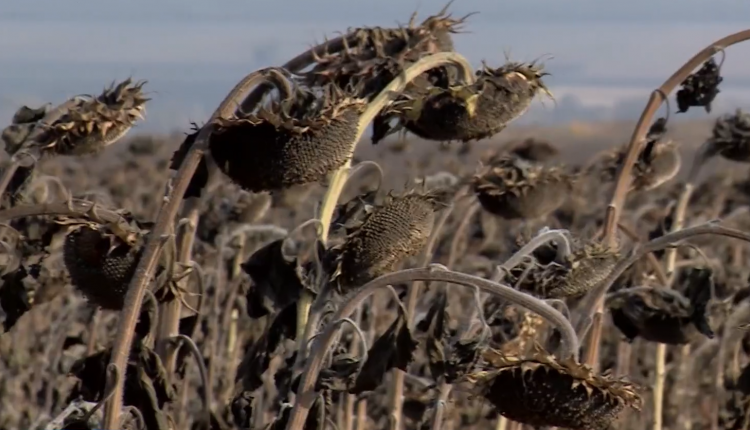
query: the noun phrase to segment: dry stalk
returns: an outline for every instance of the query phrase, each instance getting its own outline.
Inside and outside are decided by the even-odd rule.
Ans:
[[[206,151],[212,122],[218,118],[231,115],[236,104],[243,93],[263,79],[267,69],[262,69],[247,76],[235,86],[212,115],[206,126],[202,128],[180,166],[158,215],[126,295],[124,308],[121,314],[110,363],[119,370],[124,369],[132,342],[133,333],[146,286],[153,275],[161,248],[161,236],[168,234],[185,192],[200,161]],[[117,381],[113,396],[106,406],[104,428],[116,428],[119,423],[123,394],[123,381]]]
[[[459,71],[459,79],[467,83],[475,82],[470,64],[464,57],[456,53],[437,53],[421,59],[401,72],[399,76],[389,83],[369,105],[360,117],[356,136],[351,145],[350,154],[354,153],[356,146],[365,130],[375,117],[392,99],[394,95],[404,90],[409,83],[423,73],[434,68],[444,66],[453,66]],[[349,160],[341,167],[331,174],[328,187],[322,201],[319,219],[322,226],[319,230],[318,239],[321,243],[326,244],[333,214],[351,168],[351,155]],[[313,296],[304,290],[297,303],[297,337],[299,346],[298,351],[304,351],[302,346],[306,344],[307,334],[312,335],[313,331],[308,323],[316,320],[309,321],[310,310],[313,303]]]
[[[691,72],[718,52],[730,46],[750,39],[750,29],[729,35],[719,40],[706,47],[695,55],[665,81],[658,89],[653,91],[648,102],[637,123],[628,145],[626,156],[617,173],[615,186],[610,203],[606,211],[604,231],[604,242],[610,246],[616,246],[616,227],[632,180],[631,171],[643,144],[654,115],[667,95],[671,94],[676,87],[689,76]],[[599,322],[592,327],[591,337],[586,355],[586,363],[596,369],[598,365],[599,346],[602,333],[602,326]],[[599,301],[596,305],[596,311],[601,313],[603,309],[603,296],[599,296]]]
[[[652,428],[655,430],[661,430],[663,421],[664,390],[666,377],[666,344],[662,343],[656,344],[655,369],[655,379],[653,389],[653,409],[654,419]],[[688,204],[694,187],[690,179],[685,185],[676,205],[673,223],[671,231],[673,233],[683,228]],[[666,250],[666,265],[665,269],[669,278],[668,282],[665,284],[665,288],[671,288],[675,278],[675,268],[677,257],[676,246]],[[689,413],[689,407],[684,413]],[[689,344],[684,347],[689,349]]]
[[[174,374],[176,363],[176,354],[177,350],[175,343],[170,340],[179,335],[179,323],[182,307],[182,302],[179,296],[160,306],[159,327],[156,342],[157,352],[161,359],[170,381]],[[180,249],[177,258],[177,264],[185,267],[189,266],[192,260],[192,251],[199,214],[196,208],[192,208],[188,216],[187,222],[184,226],[183,232],[180,243]],[[183,288],[189,277],[186,276],[180,280],[178,288]]]
[[[302,428],[316,396],[314,388],[327,351],[331,350],[338,326],[338,321],[351,315],[362,302],[380,289],[389,287],[394,284],[409,283],[416,281],[431,282],[445,282],[472,288],[477,288],[485,292],[497,295],[508,301],[538,314],[560,330],[564,349],[562,356],[577,359],[579,346],[578,338],[566,317],[551,306],[532,296],[504,285],[475,276],[447,270],[442,266],[434,265],[427,268],[408,269],[384,275],[368,283],[361,288],[346,302],[341,305],[331,319],[332,323],[315,339],[312,353],[307,361],[305,370],[302,376],[298,392],[299,394],[292,410],[286,429],[291,430]]]

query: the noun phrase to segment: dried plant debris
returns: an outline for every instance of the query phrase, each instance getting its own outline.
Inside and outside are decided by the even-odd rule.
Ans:
[[[679,171],[682,163],[680,152],[675,141],[662,138],[666,131],[664,118],[659,118],[646,135],[646,143],[640,153],[631,171],[632,178],[631,191],[648,191],[658,187],[674,178]],[[610,182],[615,180],[619,168],[624,162],[628,149],[624,147],[611,152],[602,162],[602,180]]]
[[[639,336],[649,341],[676,345],[689,343],[697,332],[709,338],[714,338],[714,333],[709,324],[707,312],[708,303],[711,297],[711,271],[707,269],[695,269],[690,275],[685,295],[672,289],[653,287],[637,287],[624,289],[611,294],[607,297],[606,304],[611,311],[614,324],[625,336],[630,341]]]
[[[252,318],[258,318],[285,308],[298,300],[303,288],[315,295],[311,261],[301,267],[296,257],[288,256],[284,253],[284,244],[286,239],[280,239],[267,244],[252,254],[242,265],[243,271],[249,275],[252,281],[252,285],[246,293],[247,313]]]
[[[398,263],[411,256],[417,255],[427,244],[435,222],[436,212],[449,204],[449,198],[440,190],[432,190],[424,192],[413,190],[400,195],[390,194],[382,205],[372,207],[360,224],[347,237],[344,243],[329,250],[328,267],[335,265],[331,278],[342,293],[361,286],[370,281],[393,270]]]
[[[502,155],[493,155],[473,178],[472,183],[473,189],[481,205],[486,211],[506,219],[538,218],[546,215],[559,208],[564,203],[572,188],[575,176],[564,171],[562,167],[547,167],[530,163],[519,158]]]
[[[506,355],[490,349],[483,355],[487,363],[486,369],[470,375],[467,379],[481,388],[483,396],[492,403],[497,412],[511,420],[535,426],[547,426],[578,430],[606,429],[625,407],[640,410],[642,401],[634,385],[624,380],[594,373],[588,366],[577,363],[573,359],[559,360],[537,347],[535,352],[528,358]]]
[[[147,429],[165,429],[169,428],[167,424],[169,419],[164,411],[166,405],[174,399],[174,389],[167,379],[166,372],[158,355],[152,350],[144,345],[141,339],[136,339],[131,350],[125,377],[123,402],[124,406],[133,406],[138,409],[144,418]],[[77,361],[71,369],[71,374],[79,380],[74,388],[68,396],[68,401],[79,398],[91,402],[97,402],[103,399],[107,377],[107,365],[110,360],[111,348]]]
[[[85,96],[74,96],[72,105],[65,108],[62,115],[49,123],[45,122],[49,112],[42,113],[42,108],[36,110],[23,106],[14,117],[14,123],[4,129],[2,133],[2,139],[9,154],[15,154],[21,151],[28,151],[33,157],[46,154],[63,155],[78,155],[94,153],[114,143],[126,134],[139,119],[143,119],[145,114],[145,105],[148,100],[142,90],[145,81],[134,83],[130,78],[116,85],[113,84],[97,97]],[[27,142],[27,138],[38,129],[40,133],[32,140]]]
[[[472,84],[451,86],[447,88],[431,87],[424,96],[416,98],[406,95],[396,101],[373,123],[373,144],[400,129],[400,125],[392,129],[385,125],[395,115],[407,130],[424,139],[440,141],[460,141],[465,142],[489,138],[503,130],[511,121],[521,116],[527,110],[535,96],[541,92],[551,96],[542,79],[546,74],[542,67],[535,64],[509,62],[495,69],[485,66],[477,74],[477,81]]]
[[[426,318],[419,324],[429,324],[426,342],[426,350],[430,371],[435,381],[444,381],[449,384],[461,378],[473,370],[485,346],[481,336],[476,339],[462,339],[457,336],[451,336],[448,325],[450,318],[446,308],[447,304],[447,293],[443,291],[438,294]]]
[[[571,251],[567,256],[560,252],[556,244],[550,242],[536,249],[533,254],[535,262],[530,263],[532,267],[518,266],[510,271],[507,281],[513,285],[518,285],[520,289],[528,291],[545,298],[569,298],[582,296],[606,278],[612,271],[619,260],[619,253],[598,242],[579,239],[574,239],[571,244]]]
[[[104,309],[117,310],[122,309],[129,284],[139,260],[146,233],[138,222],[128,216],[128,224],[102,224],[87,220],[62,218],[58,222],[72,226],[71,231],[66,238],[63,251],[65,265],[70,273],[72,283],[91,303]]]
[[[314,66],[309,70],[301,75],[308,86],[325,86],[331,84],[344,88],[356,88],[358,96],[373,99],[404,69],[426,55],[442,52],[453,51],[452,33],[457,33],[468,16],[456,19],[447,13],[447,6],[437,14],[429,17],[420,24],[415,26],[415,13],[407,26],[396,28],[366,27],[349,30],[343,37],[343,48],[328,50],[320,55],[314,55]],[[443,67],[425,73],[407,87],[406,92],[413,94],[420,93],[427,85],[436,85],[449,79],[448,71]]]
[[[367,358],[353,385],[348,392],[352,394],[358,394],[376,389],[383,381],[386,373],[391,369],[395,368],[405,371],[413,359],[413,355],[419,344],[414,339],[408,326],[405,309],[399,306],[399,314],[397,318],[385,332],[377,338],[368,351]]]
[[[719,155],[729,160],[746,163],[750,161],[750,113],[737,109],[735,113],[721,116],[716,121],[712,131],[712,135],[708,141],[708,146],[707,155],[711,156],[715,155]]]
[[[720,91],[718,87],[723,80],[720,74],[721,65],[716,63],[713,57],[704,63],[699,70],[689,76],[681,83],[681,87],[676,94],[676,99],[678,106],[678,113],[682,113],[688,111],[690,107],[704,107],[707,113],[711,113],[711,104]]]
[[[344,230],[347,235],[351,234],[361,226],[363,218],[374,210],[375,204],[376,206],[377,190],[363,193],[354,197],[350,200],[337,206],[333,217],[332,218],[330,231],[333,233]]]
[[[297,185],[321,181],[331,172],[340,167],[351,157],[354,141],[357,135],[359,116],[366,106],[365,101],[347,94],[331,84],[321,90],[322,94],[318,95],[311,89],[295,86],[291,94],[279,102],[273,101],[270,105],[260,107],[257,111],[226,119],[218,119],[212,124],[213,130],[209,142],[209,148],[212,156],[223,173],[244,189],[255,192],[281,190]]]

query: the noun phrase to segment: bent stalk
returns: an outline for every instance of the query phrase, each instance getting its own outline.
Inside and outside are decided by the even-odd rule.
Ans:
[[[185,192],[200,161],[208,147],[208,139],[211,132],[211,123],[218,118],[231,115],[241,96],[250,88],[266,79],[267,72],[274,69],[261,69],[245,77],[233,88],[198,134],[195,141],[182,162],[160,210],[153,228],[128,288],[119,322],[110,363],[119,370],[124,369],[132,342],[133,334],[146,286],[153,275],[161,248],[161,237],[169,232]],[[118,426],[122,405],[124,381],[117,381],[113,396],[106,405],[104,428],[114,428]]]
[[[618,171],[615,187],[605,215],[604,242],[611,247],[616,245],[616,228],[632,179],[631,171],[645,140],[648,129],[657,110],[668,95],[698,67],[718,52],[726,48],[750,39],[750,29],[726,36],[701,50],[673,74],[657,89],[653,91],[648,102],[639,119],[629,142],[626,156]],[[593,326],[586,356],[586,363],[596,369],[598,363],[599,345],[602,333],[602,326],[600,321]],[[598,302],[596,310],[601,313],[603,309],[603,302]]]

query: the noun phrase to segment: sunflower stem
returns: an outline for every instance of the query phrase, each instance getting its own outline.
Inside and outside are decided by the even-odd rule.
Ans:
[[[629,142],[625,158],[616,175],[617,179],[610,203],[607,208],[605,215],[604,237],[603,241],[612,248],[616,245],[616,229],[632,180],[631,172],[644,143],[647,132],[655,113],[667,96],[697,68],[715,54],[725,48],[750,39],[750,30],[745,30],[740,32],[732,34],[713,43],[699,52],[690,59],[664,82],[658,89],[653,91],[647,104],[640,117]],[[594,368],[598,368],[598,354],[602,331],[601,321],[592,328],[592,333],[586,355],[586,363]],[[603,294],[596,306],[598,312],[603,312]]]
[[[268,69],[261,69],[250,74],[244,78],[233,88],[201,130],[182,162],[171,186],[160,210],[128,288],[123,309],[119,321],[110,363],[119,370],[125,368],[132,342],[134,330],[146,287],[156,268],[156,263],[162,248],[161,237],[169,231],[184,195],[199,163],[207,149],[213,121],[221,117],[227,117],[231,115],[240,98],[248,89],[265,80]],[[115,386],[114,394],[106,406],[104,428],[115,429],[119,424],[123,397],[124,377]]]
[[[435,269],[435,265],[427,268],[408,269],[384,275],[364,285],[347,301],[341,304],[330,320],[335,322],[352,314],[363,301],[382,288],[387,288],[394,284],[410,283],[415,281],[434,282],[446,282],[480,290],[497,295],[508,301],[537,313],[560,330],[563,340],[563,357],[572,357],[577,360],[579,343],[574,330],[565,316],[549,305],[532,296],[504,285],[475,276],[443,269]],[[334,323],[326,326],[323,332],[315,339],[312,352],[306,363],[306,367],[301,379],[297,398],[290,416],[286,430],[301,429],[316,397],[314,388],[326,354],[333,346],[338,324]]]

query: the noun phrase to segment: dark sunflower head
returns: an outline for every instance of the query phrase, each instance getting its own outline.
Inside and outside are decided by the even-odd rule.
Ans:
[[[83,294],[92,303],[105,309],[118,310],[122,308],[129,283],[133,275],[142,251],[143,239],[143,232],[135,229],[127,231],[112,225],[99,224],[92,222],[75,222],[65,240],[63,248],[64,263],[70,275],[73,286]]]
[[[558,255],[558,247],[551,242],[534,251],[535,261],[531,269],[527,273],[525,267],[517,267],[510,271],[510,282],[514,284],[518,283],[520,288],[545,298],[565,298],[578,297],[584,295],[601,282],[610,274],[619,260],[619,253],[596,241],[574,240],[571,244],[571,253],[566,256]]]
[[[473,178],[472,183],[474,191],[482,207],[489,212],[507,219],[536,218],[544,216],[560,207],[564,202],[573,185],[574,177],[566,172],[560,167],[550,167],[534,164],[516,157],[502,156],[493,156],[486,165],[482,166],[477,174]]]
[[[715,124],[712,131],[712,136],[708,139],[707,156],[719,155],[729,160],[741,162],[750,162],[750,113],[737,109],[735,113],[722,116],[716,120]]]
[[[30,129],[27,123],[10,125],[3,133],[7,153],[15,154],[19,151],[28,150],[30,154],[78,155],[94,153],[116,142],[128,132],[136,122],[144,117],[146,103],[149,99],[145,97],[142,88],[146,81],[133,83],[130,78],[116,85],[113,84],[96,97],[87,96],[77,96],[70,100],[68,106],[62,110],[62,115],[46,123],[46,115],[40,117],[40,112],[32,110],[34,114],[18,112],[16,116],[24,120],[38,119]],[[25,141],[32,131],[39,132],[31,141]],[[18,135],[19,127],[23,128],[27,131]]]
[[[654,287],[635,287],[620,290],[607,296],[606,306],[610,309],[614,323],[627,339],[632,340],[639,336],[649,341],[670,344],[686,344],[699,332],[710,338],[714,336],[707,319],[706,306],[710,297],[710,290],[694,287],[689,289],[689,298],[674,289]]]
[[[512,420],[534,426],[545,426],[585,430],[606,429],[624,408],[640,409],[642,401],[632,383],[606,375],[598,375],[587,366],[570,359],[561,361],[539,349],[527,359],[505,355],[491,349],[485,353],[486,368],[470,376],[469,380],[480,388],[483,396],[492,403],[498,413]]]
[[[246,190],[254,192],[281,190],[322,180],[331,172],[343,165],[352,157],[353,142],[356,138],[360,114],[366,106],[365,101],[330,85],[318,93],[311,89],[295,86],[289,97],[262,107],[251,113],[216,121],[209,143],[211,154],[224,174]]]
[[[390,194],[383,204],[371,207],[359,226],[353,229],[343,244],[330,250],[335,256],[336,266],[333,277],[339,285],[340,291],[360,286],[367,282],[393,270],[397,264],[407,258],[418,254],[427,243],[432,232],[437,211],[447,206],[447,196],[439,190],[422,192],[418,191],[410,191],[400,195]]]

